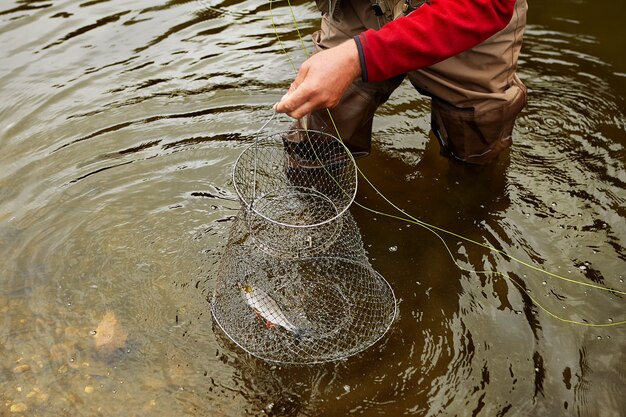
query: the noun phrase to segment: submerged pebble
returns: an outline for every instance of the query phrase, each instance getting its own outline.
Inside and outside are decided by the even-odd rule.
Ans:
[[[13,413],[20,413],[24,412],[29,408],[23,403],[15,403],[10,406],[10,412]]]
[[[28,371],[31,369],[30,365],[26,364],[22,364],[17,366],[13,369],[13,371],[15,374],[20,374]]]
[[[103,317],[95,330],[95,334],[94,336],[96,348],[99,351],[109,354],[125,345],[127,337],[127,334],[119,322],[114,312],[108,310]]]
[[[25,396],[29,399],[33,398],[38,401],[41,402],[47,402],[49,399],[49,394],[45,392],[43,392],[37,387],[33,387],[31,391]]]

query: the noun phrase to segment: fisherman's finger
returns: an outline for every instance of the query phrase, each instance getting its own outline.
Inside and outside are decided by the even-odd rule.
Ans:
[[[310,113],[317,108],[314,104],[314,103],[310,101],[307,101],[303,103],[293,111],[287,113],[289,116],[295,119],[299,119],[305,116]]]
[[[295,105],[293,103],[292,93],[296,92],[308,73],[308,68],[303,64],[299,70],[297,76],[291,84],[287,92],[282,96],[280,101],[273,106],[275,111],[281,113],[286,113],[288,114],[295,109]]]
[[[279,113],[288,113],[294,109],[289,96],[291,94],[287,93],[282,96],[280,101],[274,105],[274,110]]]
[[[288,113],[288,115],[295,119],[299,119],[304,116],[319,108],[319,107],[314,100],[308,100],[299,102],[298,106]]]
[[[283,102],[286,100],[289,94],[289,92],[288,92],[284,94],[278,102],[273,105],[274,112],[275,111],[279,113],[285,113],[284,106]]]
[[[311,97],[314,95],[314,91],[305,83],[292,92],[287,94],[284,98],[277,106],[276,111],[286,113],[293,117],[292,114],[299,114],[299,109],[308,102],[311,101]]]
[[[275,105],[275,111],[279,113],[285,113],[293,117],[292,114],[297,111],[302,106],[303,102],[294,100],[292,97],[288,97],[283,100]]]
[[[275,104],[274,106],[274,110],[279,113],[285,113],[289,114],[295,110],[298,106],[289,95],[290,94],[285,94],[281,100],[281,101]]]

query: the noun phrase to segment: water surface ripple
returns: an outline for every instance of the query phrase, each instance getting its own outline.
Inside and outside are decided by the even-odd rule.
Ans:
[[[438,237],[417,226],[352,208],[373,266],[390,281],[398,298],[399,315],[388,334],[372,348],[345,361],[312,367],[270,365],[242,353],[211,321],[208,302],[229,229],[238,207],[230,175],[235,158],[271,114],[271,105],[285,92],[295,72],[282,47],[297,66],[304,58],[287,4],[256,0],[148,1],[62,1],[10,1],[0,6],[0,232],[0,415],[69,416],[115,415],[276,416],[416,415],[421,416],[618,416],[626,407],[621,389],[626,371],[625,327],[594,328],[566,324],[549,316],[528,297],[527,290],[547,310],[569,320],[609,323],[624,319],[624,297],[543,275],[500,254],[450,235],[442,235],[459,266],[469,269],[498,271],[502,275],[469,273],[458,269]],[[568,278],[626,291],[626,145],[624,39],[619,5],[600,1],[611,13],[593,14],[587,1],[559,0],[532,5],[519,72],[529,89],[529,103],[517,123],[514,150],[489,167],[465,167],[442,158],[429,134],[429,102],[404,84],[380,110],[376,121],[374,154],[358,163],[366,174],[391,200],[418,218]],[[312,2],[295,1],[293,12],[304,35],[316,29],[319,15]],[[361,181],[357,200],[386,213],[393,210]],[[98,346],[108,326],[114,335],[109,349]],[[269,128],[283,129],[287,119]]]

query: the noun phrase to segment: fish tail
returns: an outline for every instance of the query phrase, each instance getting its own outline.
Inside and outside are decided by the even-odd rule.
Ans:
[[[311,329],[310,329],[302,327],[301,328],[297,328],[293,331],[294,335],[295,343],[296,345],[300,344],[305,336],[311,332]]]
[[[299,345],[301,343],[303,335],[303,329],[296,329],[294,332],[294,341],[296,345]]]

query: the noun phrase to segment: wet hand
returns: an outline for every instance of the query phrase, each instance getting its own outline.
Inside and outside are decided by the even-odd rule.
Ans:
[[[361,75],[361,70],[358,51],[354,40],[349,40],[338,46],[315,54],[302,64],[297,75],[288,92],[274,107],[275,111],[285,113],[294,118],[299,119],[314,110],[322,108],[331,108],[337,105],[346,90],[354,80]]]

